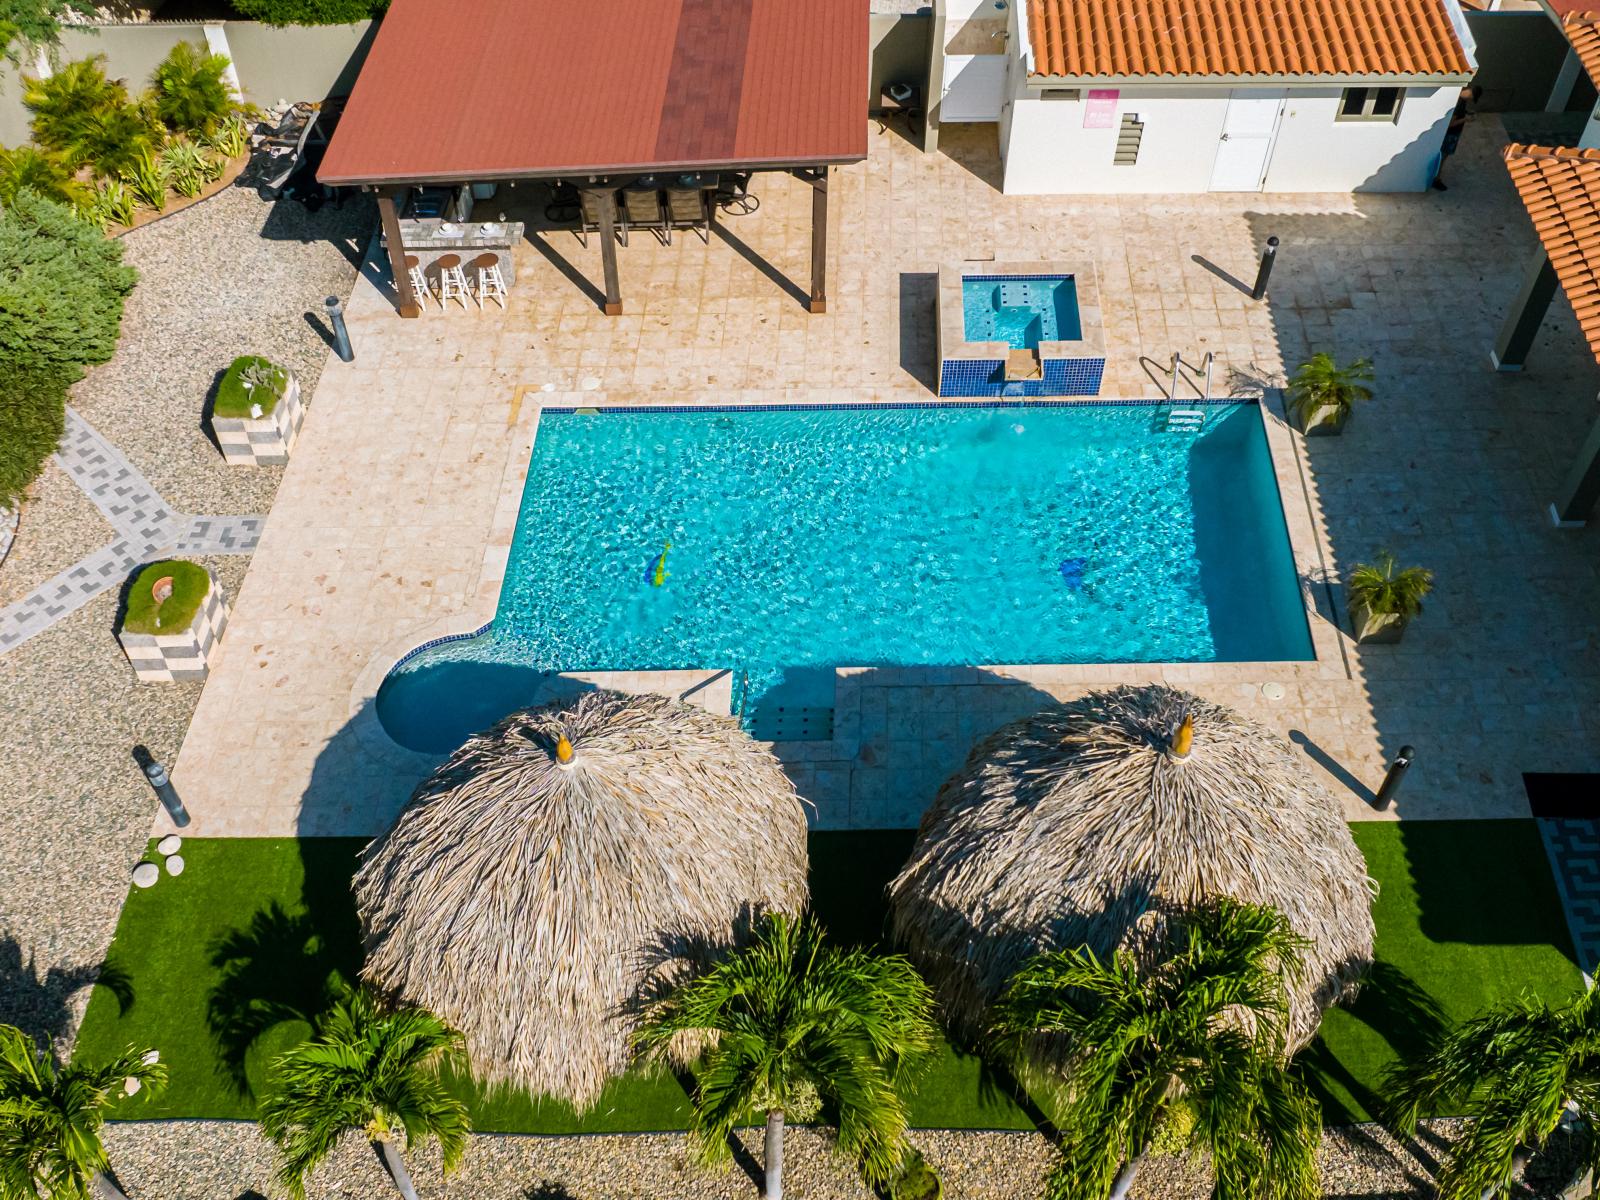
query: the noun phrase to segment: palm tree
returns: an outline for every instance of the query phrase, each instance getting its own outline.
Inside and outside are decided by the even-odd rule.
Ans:
[[[1375,554],[1373,563],[1357,565],[1351,572],[1345,586],[1348,602],[1352,607],[1363,606],[1375,614],[1395,614],[1408,621],[1421,612],[1423,600],[1432,589],[1434,576],[1432,571],[1419,567],[1400,568],[1397,557],[1388,549],[1381,549]]]
[[[750,1111],[765,1112],[766,1200],[781,1200],[785,1116],[808,1119],[825,1103],[837,1112],[839,1144],[872,1186],[887,1186],[904,1155],[908,1113],[903,1093],[936,1044],[930,989],[904,957],[826,946],[824,931],[813,918],[769,913],[759,922],[751,942],[677,987],[650,1007],[633,1041],[643,1050],[663,1053],[687,1039],[707,1046],[695,1081],[691,1130],[707,1163],[727,1159],[732,1128]]]
[[[107,1064],[57,1066],[49,1050],[15,1027],[0,1024],[0,1195],[18,1200],[88,1200],[93,1194],[126,1200],[122,1191],[110,1178],[108,1159],[100,1138],[105,1109],[115,1094],[152,1093],[165,1084],[167,1073],[153,1050],[142,1053],[131,1049]]]
[[[452,1170],[463,1153],[470,1127],[465,1105],[445,1090],[437,1069],[460,1054],[462,1036],[428,1011],[411,1007],[386,1010],[368,988],[351,992],[318,1019],[313,1037],[279,1058],[275,1064],[280,1087],[263,1102],[261,1125],[285,1156],[278,1178],[296,1200],[303,1200],[306,1176],[333,1151],[343,1134],[354,1129],[363,1132],[405,1200],[418,1200],[410,1176],[393,1140],[397,1131],[404,1130],[407,1151],[434,1137],[440,1142],[445,1172]]]
[[[1372,391],[1367,385],[1375,376],[1369,359],[1357,359],[1342,368],[1327,352],[1319,352],[1301,365],[1289,380],[1289,408],[1304,428],[1310,425],[1324,409],[1332,409],[1331,424],[1340,426],[1351,412],[1355,401],[1372,399]]]
[[[1600,1120],[1600,992],[1594,986],[1562,1005],[1527,996],[1498,1006],[1456,1027],[1417,1060],[1390,1070],[1384,1084],[1390,1100],[1387,1120],[1401,1133],[1413,1134],[1423,1110],[1456,1112],[1475,1120],[1454,1146],[1437,1182],[1440,1200],[1488,1196],[1511,1183],[1524,1147],[1537,1145],[1560,1125],[1570,1103],[1579,1119],[1592,1130]],[[1600,1146],[1595,1147],[1591,1167],[1600,1171]]]
[[[1298,972],[1303,943],[1276,909],[1221,900],[1175,917],[1160,954],[1146,960],[1119,949],[1108,964],[1086,948],[1039,955],[1017,973],[994,1008],[995,1047],[1027,1076],[1044,1078],[1057,1091],[1061,1152],[1046,1192],[1054,1200],[1123,1200],[1157,1134],[1182,1137],[1211,1151],[1217,1200],[1306,1200],[1319,1195],[1315,1151],[1320,1134],[1319,1113],[1304,1086],[1287,1074],[1284,1049],[1289,997],[1283,975]]]

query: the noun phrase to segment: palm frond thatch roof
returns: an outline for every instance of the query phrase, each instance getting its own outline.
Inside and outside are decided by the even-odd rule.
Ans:
[[[1099,954],[1148,948],[1169,912],[1222,896],[1278,908],[1308,945],[1301,978],[1290,981],[1290,1048],[1309,1041],[1325,1008],[1352,990],[1373,959],[1372,883],[1336,802],[1284,739],[1216,704],[1163,686],[1117,688],[1041,711],[991,734],[945,784],[924,816],[910,861],[890,886],[894,932],[932,983],[954,1028],[969,1039],[980,1035],[985,1009],[1023,961],[1040,952],[1087,945]]]
[[[368,847],[354,884],[368,954],[363,974],[381,989],[432,1010],[463,1032],[476,1078],[566,1099],[581,1109],[593,1101],[607,1078],[625,1068],[640,994],[674,972],[693,947],[731,945],[761,909],[799,913],[806,899],[806,821],[792,786],[774,758],[731,720],[665,697],[599,692],[511,716],[465,743],[415,794],[390,831]]]

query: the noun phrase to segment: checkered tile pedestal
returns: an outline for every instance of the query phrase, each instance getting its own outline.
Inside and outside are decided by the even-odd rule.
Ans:
[[[168,634],[151,635],[118,631],[118,638],[140,682],[180,682],[203,681],[208,675],[208,659],[226,627],[228,616],[227,601],[216,574],[208,570],[210,589],[187,628]]]
[[[231,465],[285,465],[304,418],[305,408],[301,400],[299,381],[291,372],[286,389],[271,413],[258,419],[213,417],[213,429],[226,462]]]

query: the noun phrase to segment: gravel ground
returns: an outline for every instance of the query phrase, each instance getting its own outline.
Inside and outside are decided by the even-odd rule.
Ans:
[[[457,1172],[441,1180],[435,1153],[424,1153],[411,1165],[420,1194],[440,1200],[627,1200],[647,1196],[689,1200],[755,1200],[760,1188],[739,1164],[708,1172],[695,1167],[682,1135],[551,1137],[476,1136]],[[240,1200],[284,1194],[273,1180],[274,1152],[250,1124],[212,1122],[180,1122],[112,1126],[107,1140],[115,1169],[130,1194],[179,1200]],[[950,1200],[1031,1200],[1038,1195],[1051,1158],[1047,1141],[1035,1134],[919,1130],[912,1139],[941,1173]],[[1430,1122],[1409,1149],[1370,1125],[1329,1132],[1324,1141],[1321,1164],[1324,1194],[1338,1198],[1431,1196],[1430,1167],[1460,1123]],[[872,1194],[831,1154],[828,1139],[808,1129],[793,1129],[786,1139],[785,1192],[799,1200],[871,1200]],[[350,1138],[311,1180],[310,1200],[346,1200],[390,1194],[386,1178],[361,1140]],[[1202,1166],[1176,1157],[1149,1160],[1132,1190],[1135,1200],[1202,1200],[1211,1184]],[[741,1134],[749,1169],[759,1176],[760,1130]]]
[[[137,685],[112,632],[120,601],[113,591],[0,658],[0,694],[5,697],[0,736],[0,930],[0,1020],[43,1035],[69,1040],[87,997],[83,985],[106,950],[128,885],[128,871],[143,849],[156,804],[129,754],[141,742],[167,763],[173,762],[198,698],[200,685]],[[125,237],[126,256],[142,276],[127,305],[118,354],[73,388],[72,403],[134,462],[178,509],[192,513],[267,512],[282,469],[227,467],[199,425],[203,402],[216,375],[240,352],[262,352],[297,369],[309,397],[326,358],[326,344],[307,317],[327,294],[348,295],[354,278],[353,245],[374,227],[373,211],[363,201],[309,215],[299,204],[265,204],[251,189],[237,188]],[[0,603],[9,602],[111,539],[111,528],[65,474],[51,465],[31,491],[16,544],[0,571]],[[232,557],[207,560],[235,595],[248,562]]]

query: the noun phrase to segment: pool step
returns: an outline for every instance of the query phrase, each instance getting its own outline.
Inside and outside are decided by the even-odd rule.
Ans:
[[[1172,408],[1167,410],[1165,430],[1169,432],[1197,432],[1203,427],[1205,419],[1205,410],[1200,408]]]
[[[1006,360],[1004,376],[1006,381],[1022,381],[1042,379],[1042,366],[1036,351],[1029,349],[1011,349]]]

